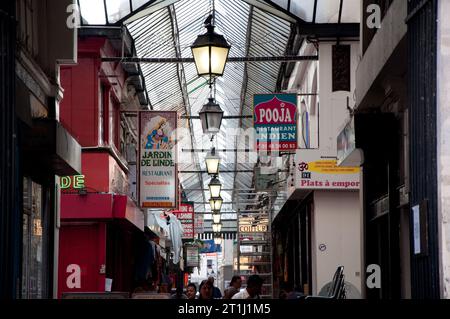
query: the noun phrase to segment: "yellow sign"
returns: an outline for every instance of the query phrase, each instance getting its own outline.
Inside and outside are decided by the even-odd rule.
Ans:
[[[313,162],[307,163],[308,167],[307,171],[326,174],[355,174],[360,172],[360,167],[341,167],[337,166],[337,160],[321,160]]]

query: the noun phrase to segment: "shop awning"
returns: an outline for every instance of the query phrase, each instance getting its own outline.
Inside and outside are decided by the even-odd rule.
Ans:
[[[135,226],[140,230],[144,231],[144,214],[134,203],[131,199],[124,195],[106,194],[88,194],[84,195],[72,194],[61,194],[61,217],[62,221],[86,220],[126,220]]]
[[[79,174],[81,171],[81,146],[59,122],[55,120],[46,118],[44,119],[33,119],[31,125],[30,129],[26,129],[23,137],[24,165],[31,168],[33,172],[33,168],[40,167],[40,171],[44,168],[50,169],[53,175],[65,176]]]

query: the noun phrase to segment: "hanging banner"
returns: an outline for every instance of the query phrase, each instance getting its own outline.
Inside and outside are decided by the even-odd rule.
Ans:
[[[200,253],[203,254],[213,253],[220,252],[221,250],[221,245],[215,244],[214,240],[205,240],[204,242],[203,240],[203,245],[201,249],[200,248]]]
[[[257,150],[270,151],[295,151],[297,148],[297,94],[259,94],[254,96],[254,125],[256,132],[256,144]]]
[[[193,214],[195,215],[194,222],[194,237],[197,237],[198,234],[203,234],[204,232],[204,216],[201,214]]]
[[[171,211],[177,218],[181,223],[183,228],[183,234],[182,239],[193,239],[194,237],[194,203],[192,202],[184,202],[186,203],[181,203],[178,210]]]
[[[186,253],[186,267],[198,267],[199,265],[199,255],[198,248],[196,247],[191,247],[187,246],[189,247],[185,247]]]
[[[177,203],[177,181],[175,139],[175,131],[177,127],[177,112],[140,111],[139,114],[139,134],[140,138],[139,157],[139,175],[140,197],[140,206],[144,208],[175,208]]]
[[[360,190],[360,167],[343,167],[337,166],[337,159],[335,158],[321,156],[318,151],[310,150],[303,150],[296,153],[295,161],[296,165],[295,172],[295,188],[298,189],[312,190],[316,189],[349,190]]]

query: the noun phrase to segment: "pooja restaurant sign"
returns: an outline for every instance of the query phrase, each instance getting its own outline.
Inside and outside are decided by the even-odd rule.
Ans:
[[[297,94],[259,94],[254,96],[254,125],[256,132],[256,136],[257,150],[274,151],[295,151],[297,148]]]
[[[177,179],[175,159],[176,154],[174,133],[177,127],[177,112],[140,111],[139,114],[139,134],[140,138],[139,157],[139,176],[140,206],[144,208],[175,208],[177,201]]]

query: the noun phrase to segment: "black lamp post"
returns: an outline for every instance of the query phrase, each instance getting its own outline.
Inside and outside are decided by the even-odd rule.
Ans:
[[[220,181],[217,177],[213,177],[208,185],[210,192],[211,198],[216,198],[220,196],[221,189],[222,185]]]
[[[207,76],[211,79],[215,77],[223,75],[229,52],[231,47],[223,36],[215,32],[212,23],[213,16],[211,15],[205,20],[205,26],[207,30],[206,34],[199,35],[191,47],[192,53],[197,71],[198,76]]]
[[[220,211],[223,203],[223,200],[220,196],[216,198],[210,198],[209,203],[210,201],[211,211]]]
[[[214,97],[209,97],[207,103],[203,107],[199,113],[199,115],[202,125],[203,132],[206,134],[210,133],[214,134],[219,133],[224,111],[220,107],[220,105],[216,103]]]
[[[215,149],[216,148],[212,148],[210,152],[208,152],[207,157],[206,155],[205,160],[207,172],[210,175],[218,175],[219,171],[219,169],[220,157],[216,154]]]

